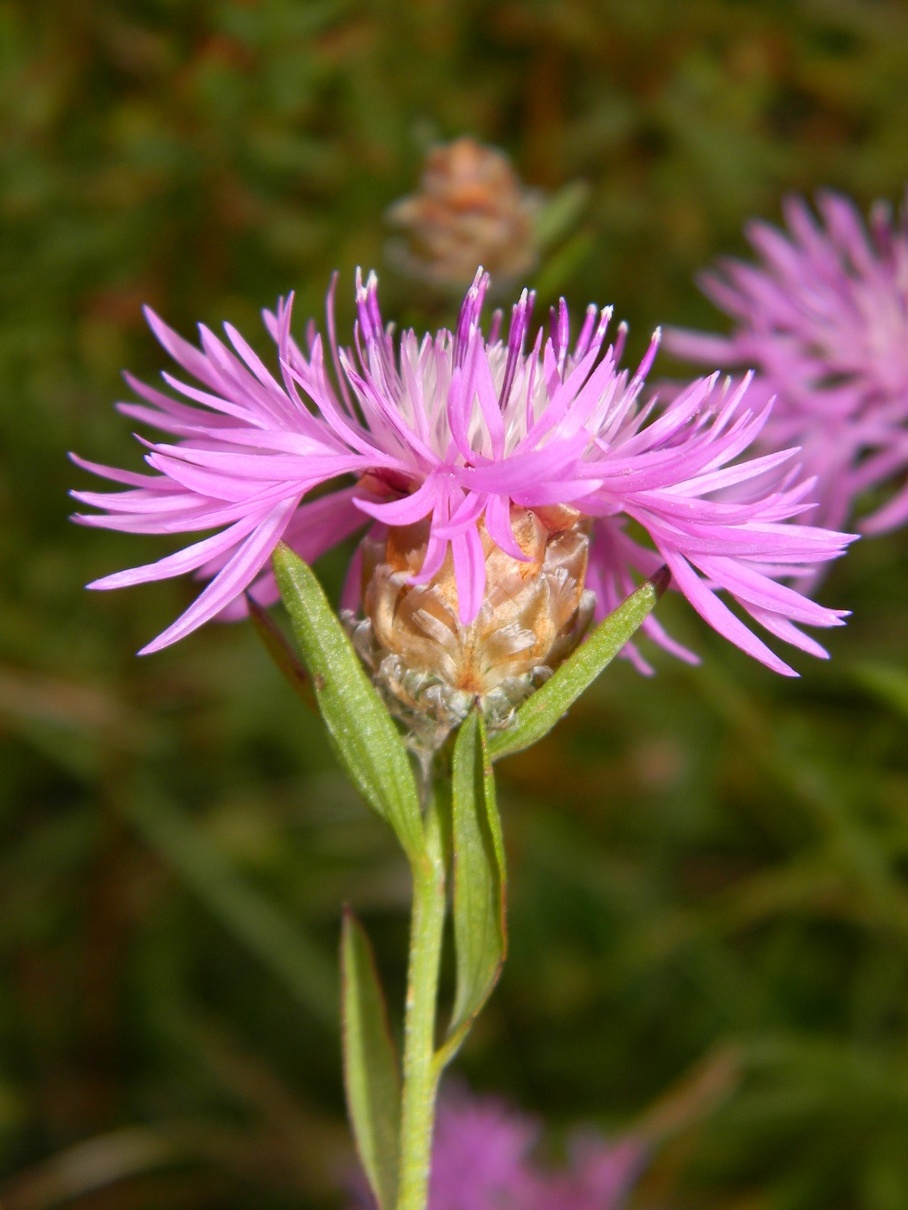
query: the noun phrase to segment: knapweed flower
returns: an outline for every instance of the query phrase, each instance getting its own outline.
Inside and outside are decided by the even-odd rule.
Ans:
[[[785,205],[786,233],[764,222],[753,222],[746,232],[761,261],[756,265],[730,259],[701,279],[704,292],[735,321],[729,337],[679,330],[668,332],[667,348],[681,356],[720,367],[756,367],[752,399],[777,397],[757,444],[762,451],[800,445],[805,473],[816,476],[815,507],[805,518],[834,529],[848,523],[864,493],[889,486],[908,466],[908,195],[897,220],[883,202],[872,208],[868,227],[849,198],[827,191],[817,197],[818,221],[802,198],[790,198]],[[903,486],[860,526],[869,533],[890,529],[908,520],[908,487]]]
[[[768,407],[751,408],[747,381],[732,389],[715,375],[697,380],[659,412],[639,396],[658,344],[655,337],[636,372],[618,369],[625,329],[606,345],[611,311],[589,307],[573,344],[564,302],[529,343],[533,295],[521,294],[505,337],[499,312],[485,335],[480,317],[489,277],[479,271],[463,303],[455,331],[395,336],[381,321],[375,276],[359,283],[353,349],[338,348],[329,295],[327,346],[311,325],[305,352],[291,338],[289,301],[264,318],[278,349],[281,377],[275,377],[233,326],[225,326],[229,347],[204,327],[196,349],[149,312],[149,322],[164,347],[199,385],[165,374],[172,395],[128,379],[142,402],[120,404],[121,411],[170,435],[147,448],[148,474],[77,462],[126,488],[114,493],[76,492],[77,499],[104,512],[79,518],[87,524],[138,533],[215,531],[172,556],[94,581],[94,588],[116,588],[191,572],[208,583],[199,597],[145,652],[166,647],[213,617],[241,615],[247,592],[262,604],[278,599],[268,559],[281,539],[309,562],[357,530],[368,527],[345,592],[345,607],[367,609],[359,641],[394,696],[457,713],[449,698],[514,701],[579,641],[586,614],[607,615],[644,578],[666,563],[676,587],[715,629],[773,670],[795,674],[718,596],[723,591],[768,632],[813,654],[825,654],[799,627],[839,625],[842,614],[814,603],[781,581],[840,553],[849,537],[795,521],[811,500],[812,487],[791,470],[791,450],[740,460],[767,420]],[[650,616],[642,631],[668,650],[690,659]]]
[[[430,148],[427,154],[418,192],[396,201],[387,212],[387,220],[402,232],[402,238],[390,246],[391,255],[403,272],[441,288],[462,291],[473,277],[477,264],[483,264],[499,283],[519,278],[535,266],[534,223],[539,204],[537,195],[522,185],[505,153],[465,137]]]
[[[547,1165],[536,1156],[542,1133],[541,1123],[492,1096],[473,1096],[461,1085],[445,1092],[440,1102],[433,1145],[428,1210],[617,1210],[625,1204],[626,1197],[643,1164],[643,1146],[631,1137],[610,1141],[589,1130],[568,1140],[567,1163],[561,1166]],[[360,1207],[372,1205],[367,1193],[358,1190]]]

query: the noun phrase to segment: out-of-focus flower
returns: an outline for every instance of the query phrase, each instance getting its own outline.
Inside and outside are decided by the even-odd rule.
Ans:
[[[418,192],[394,203],[387,212],[388,221],[402,231],[402,239],[391,245],[392,256],[405,273],[443,288],[461,291],[468,285],[480,263],[495,277],[499,285],[522,276],[535,267],[537,256],[533,240],[534,218],[540,202],[537,194],[523,187],[504,152],[464,137],[428,150]]]
[[[479,321],[489,278],[480,271],[466,296],[455,332],[394,337],[380,317],[375,276],[358,285],[354,350],[337,348],[329,297],[327,347],[311,325],[305,353],[290,336],[290,304],[282,301],[265,322],[280,351],[281,379],[276,379],[234,328],[225,327],[232,350],[203,327],[198,350],[148,314],[160,343],[200,385],[163,375],[181,401],[129,378],[142,403],[120,404],[121,411],[172,436],[148,446],[148,475],[76,461],[127,489],[115,493],[76,492],[77,499],[104,512],[78,518],[87,524],[138,533],[216,532],[159,561],[99,579],[91,587],[116,588],[191,572],[209,582],[194,604],[144,651],[163,649],[214,616],[241,615],[247,591],[262,604],[278,599],[268,557],[282,538],[308,561],[368,524],[366,555],[351,570],[344,604],[354,610],[366,599],[376,642],[394,658],[407,625],[407,656],[434,651],[426,685],[481,697],[506,680],[557,661],[576,639],[584,568],[602,617],[632,591],[634,580],[667,563],[675,585],[714,628],[771,669],[794,674],[718,597],[722,589],[771,634],[817,655],[824,652],[798,625],[837,626],[843,614],[816,604],[780,581],[841,553],[849,536],[793,522],[810,500],[811,486],[789,469],[791,450],[740,461],[766,421],[767,408],[751,409],[747,381],[730,390],[716,375],[695,381],[660,412],[638,400],[658,343],[656,337],[634,375],[618,368],[625,329],[611,346],[604,343],[611,312],[590,307],[572,345],[565,303],[527,349],[533,298],[523,292],[504,338],[500,312],[485,335]],[[650,617],[642,628],[657,643],[691,660]],[[406,601],[423,586],[432,593],[412,612]],[[497,633],[493,647],[484,648],[477,629]],[[381,626],[382,610],[391,611],[391,627]],[[362,592],[363,563],[370,578]]]
[[[588,1130],[576,1134],[569,1142],[567,1168],[548,1177],[548,1191],[539,1199],[539,1210],[615,1210],[624,1205],[626,1197],[641,1168],[643,1159],[643,1147],[637,1140],[630,1138],[607,1141],[592,1131]]]
[[[715,366],[757,368],[751,397],[777,399],[757,444],[764,451],[800,445],[804,472],[816,476],[815,507],[805,518],[836,529],[848,522],[862,493],[891,484],[908,465],[908,194],[898,220],[883,202],[873,208],[867,228],[851,200],[828,191],[817,197],[818,221],[802,198],[790,198],[785,205],[786,233],[764,222],[752,222],[746,234],[762,261],[757,265],[726,259],[719,272],[703,275],[702,288],[736,323],[729,337],[679,330],[669,331],[666,344],[673,353]],[[868,533],[890,529],[908,520],[908,487],[904,487],[861,525]]]
[[[439,1108],[433,1145],[428,1210],[619,1210],[640,1170],[644,1154],[642,1144],[631,1138],[608,1141],[590,1130],[569,1140],[567,1165],[557,1167],[544,1164],[535,1154],[542,1133],[540,1121],[517,1111],[493,1096],[474,1097],[461,1085],[444,1093]],[[360,1207],[371,1205],[367,1194],[360,1193]]]

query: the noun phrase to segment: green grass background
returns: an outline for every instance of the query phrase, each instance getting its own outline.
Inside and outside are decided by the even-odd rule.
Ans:
[[[692,279],[717,254],[743,251],[742,222],[757,213],[776,220],[784,193],[837,185],[861,202],[900,196],[908,170],[908,8],[902,0],[564,0],[560,3],[448,0],[0,0],[0,407],[3,459],[0,481],[0,952],[0,1202],[5,1210],[239,1210],[337,1206],[337,1176],[349,1165],[339,1072],[335,962],[340,902],[349,900],[366,920],[396,1006],[402,994],[407,878],[392,844],[338,774],[317,721],[296,702],[246,626],[210,626],[157,657],[132,654],[191,600],[193,586],[174,582],[111,594],[84,593],[87,579],[167,553],[167,542],[77,529],[68,522],[67,488],[89,485],[65,452],[138,468],[141,452],[113,408],[123,366],[151,378],[165,362],[139,316],[146,300],[188,335],[194,322],[232,320],[264,350],[258,311],[293,287],[299,316],[320,315],[330,272],[340,270],[340,331],[349,330],[354,267],[379,268],[386,312],[417,324],[438,322],[437,304],[386,268],[384,208],[413,187],[426,145],[467,133],[506,149],[527,182],[551,193],[577,180],[589,190],[580,216],[541,266],[542,293],[614,305],[630,321],[632,358],[658,322],[720,326]],[[797,659],[803,681],[778,679],[712,635],[676,600],[659,606],[664,622],[705,657],[697,670],[658,657],[655,679],[614,666],[547,741],[501,766],[500,788],[511,873],[511,956],[501,984],[458,1064],[463,1076],[547,1118],[554,1141],[576,1121],[647,1133],[652,1159],[632,1206],[680,1210],[903,1210],[908,1206],[908,692],[905,532],[858,545],[822,587],[825,602],[855,611],[848,628],[830,635],[831,662]],[[336,591],[346,554],[324,560],[324,581]]]

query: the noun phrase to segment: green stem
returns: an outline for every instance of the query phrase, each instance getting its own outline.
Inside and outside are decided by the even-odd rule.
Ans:
[[[402,1108],[397,1210],[426,1210],[438,1073],[435,1063],[435,1032],[439,973],[445,912],[445,864],[444,839],[437,801],[430,793],[425,816],[426,852],[413,866],[413,902],[405,1024]]]

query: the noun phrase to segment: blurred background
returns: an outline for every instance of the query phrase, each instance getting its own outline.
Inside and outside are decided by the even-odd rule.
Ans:
[[[741,224],[754,214],[778,221],[782,196],[831,184],[868,203],[900,197],[908,171],[908,8],[902,0],[514,0],[0,0],[0,368],[3,464],[0,482],[0,951],[0,1202],[5,1210],[235,1210],[336,1207],[350,1165],[339,1068],[335,960],[340,902],[350,901],[367,923],[396,1012],[402,997],[408,882],[392,843],[337,772],[319,725],[275,672],[249,625],[209,626],[159,656],[134,657],[195,595],[183,580],[105,595],[83,592],[88,579],[168,553],[167,541],[75,529],[66,490],[90,485],[65,452],[138,470],[142,452],[111,405],[123,396],[122,367],[152,379],[166,363],[139,314],[148,301],[182,332],[230,319],[269,357],[258,311],[295,288],[298,317],[321,316],[330,272],[339,269],[339,331],[349,331],[354,267],[379,269],[385,314],[416,326],[450,320],[450,296],[413,274],[392,237],[387,208],[416,189],[427,148],[465,134],[504,150],[534,197],[542,253],[527,277],[547,303],[563,292],[573,306],[612,302],[631,325],[630,357],[641,354],[656,323],[722,328],[692,278],[718,254],[745,252]],[[655,653],[655,678],[615,665],[546,742],[499,767],[511,883],[511,955],[501,983],[457,1065],[475,1089],[497,1091],[550,1123],[552,1149],[576,1122],[646,1138],[651,1158],[631,1205],[662,1210],[905,1210],[908,1200],[908,698],[905,532],[859,544],[823,584],[823,601],[855,611],[848,628],[830,634],[828,665],[794,655],[804,680],[787,682],[746,659],[673,599],[660,605],[661,621],[705,658],[695,670]],[[319,568],[336,592],[347,551]]]

